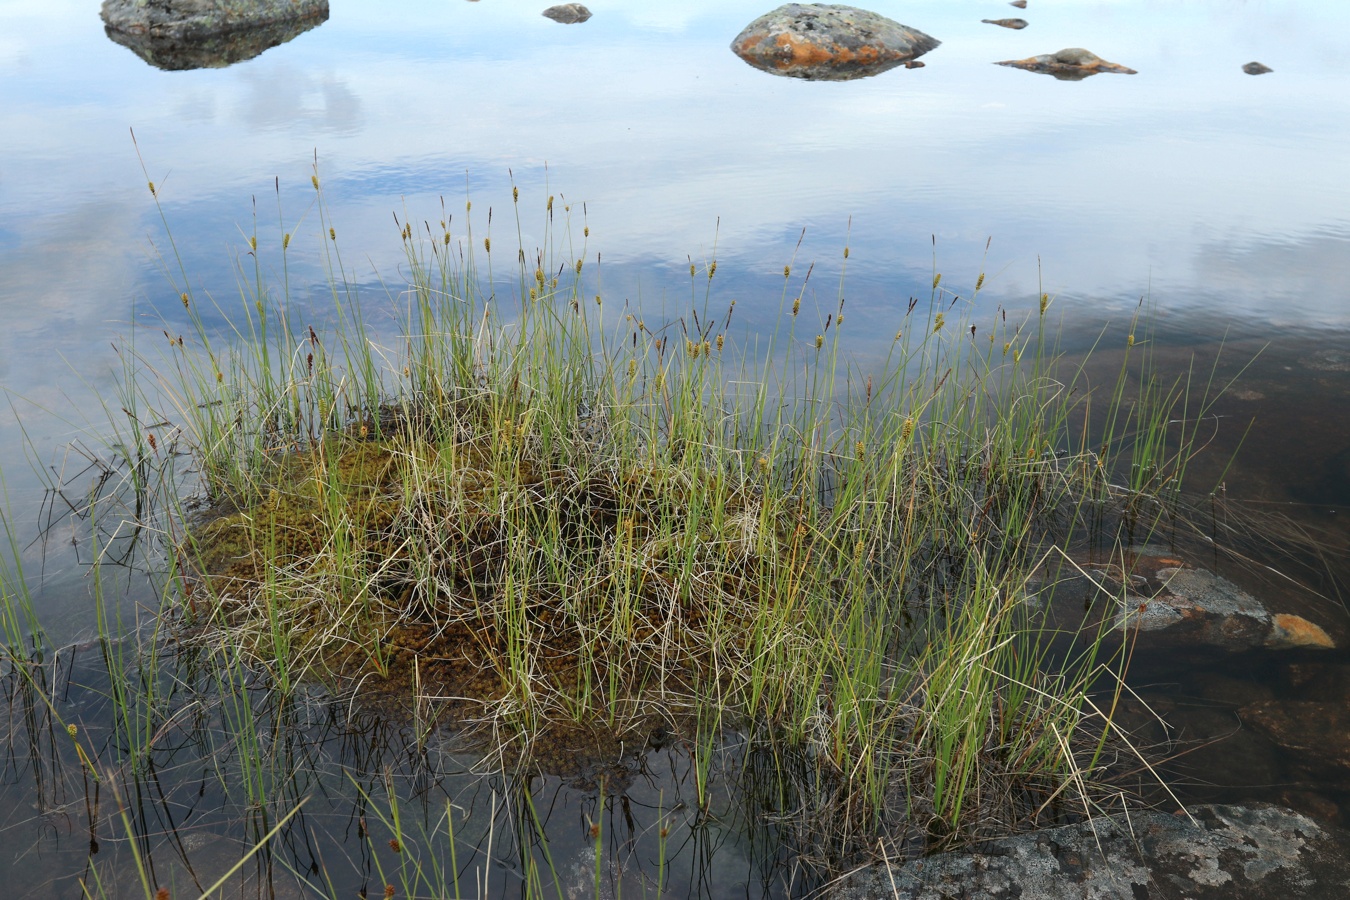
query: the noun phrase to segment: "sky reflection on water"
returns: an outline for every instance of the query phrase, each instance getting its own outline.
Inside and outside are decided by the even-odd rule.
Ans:
[[[1331,4],[1036,0],[1022,32],[981,24],[1003,4],[883,3],[872,8],[942,39],[923,67],[845,83],[805,82],[758,73],[729,52],[729,40],[770,5],[746,0],[645,3],[595,0],[589,23],[565,27],[541,17],[536,2],[409,2],[393,13],[370,4],[333,2],[330,21],[252,60],[225,69],[161,72],[107,39],[94,7],[76,1],[0,3],[0,298],[0,383],[15,396],[39,455],[71,438],[81,417],[101,421],[90,391],[108,391],[118,363],[109,345],[156,310],[172,318],[174,293],[154,255],[169,252],[129,132],[134,130],[193,282],[228,306],[256,204],[261,241],[279,242],[283,229],[310,233],[291,253],[295,279],[321,281],[310,175],[316,156],[342,246],[357,280],[396,279],[402,255],[391,212],[415,222],[439,218],[442,198],[462,226],[464,198],[472,197],[477,234],[492,207],[495,233],[512,239],[510,184],[520,186],[525,245],[543,241],[543,197],[554,192],[585,212],[590,252],[603,254],[605,290],[675,307],[688,294],[687,263],[718,257],[721,296],[741,299],[742,326],[767,328],[782,295],[781,271],[805,228],[798,264],[825,260],[815,289],[832,298],[842,246],[851,247],[846,292],[862,331],[888,332],[898,303],[924,290],[935,268],[966,289],[985,270],[988,304],[1024,305],[1043,289],[1086,317],[1126,316],[1144,294],[1162,311],[1248,329],[1350,326],[1350,194],[1343,36],[1350,8]],[[1067,83],[991,63],[1080,45],[1140,72]],[[0,458],[23,507],[32,496],[11,411],[0,409]],[[1256,58],[1276,71],[1252,78],[1240,66]]]

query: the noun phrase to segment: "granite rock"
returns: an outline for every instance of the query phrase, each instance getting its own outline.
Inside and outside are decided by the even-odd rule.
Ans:
[[[753,67],[774,74],[809,80],[841,81],[870,76],[909,63],[941,43],[928,35],[873,12],[845,5],[788,3],[752,21],[732,42],[732,51]]]

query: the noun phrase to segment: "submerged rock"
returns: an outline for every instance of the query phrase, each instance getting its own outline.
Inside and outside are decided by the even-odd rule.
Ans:
[[[587,21],[592,15],[589,9],[580,3],[568,3],[550,7],[543,11],[542,15],[562,24],[575,24]]]
[[[1009,29],[1018,30],[1026,28],[1029,24],[1026,20],[1019,18],[1005,18],[1001,19],[982,19],[981,23],[992,24]]]
[[[1103,72],[1126,74],[1138,74],[1134,70],[1119,64],[1106,61],[1095,54],[1083,48],[1067,48],[1052,54],[1045,54],[1018,60],[999,61],[997,64],[1051,75],[1059,80],[1078,81]]]
[[[1350,889],[1350,834],[1338,828],[1320,826],[1307,816],[1279,807],[1212,806],[1195,807],[1191,817],[1146,811],[980,843],[979,852],[947,852],[908,862],[873,865],[844,878],[828,895],[834,900],[954,900],[958,898],[1064,900],[1149,898],[1153,900],[1214,900],[1238,897],[1244,900],[1288,900],[1345,896]]]
[[[1240,708],[1237,713],[1243,722],[1268,736],[1303,767],[1317,776],[1342,781],[1350,772],[1350,699],[1344,698],[1336,702],[1323,702],[1307,700],[1269,700],[1252,703]]]
[[[1273,72],[1273,69],[1257,61],[1253,61],[1246,64],[1242,67],[1243,72],[1250,75],[1259,75]]]
[[[845,5],[789,3],[753,21],[732,41],[731,50],[751,66],[769,73],[808,80],[842,81],[870,76],[909,63],[940,44],[939,40],[875,13]]]
[[[327,0],[159,0],[105,0],[100,11],[107,36],[158,68],[176,70],[226,66],[251,58],[325,22],[330,14]]]

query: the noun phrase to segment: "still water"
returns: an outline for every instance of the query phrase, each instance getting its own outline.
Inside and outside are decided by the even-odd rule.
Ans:
[[[563,26],[538,15],[545,4],[508,0],[409,2],[394,7],[333,1],[328,21],[252,59],[226,67],[163,72],[108,39],[93,3],[0,1],[0,388],[0,454],[11,522],[53,640],[78,643],[93,634],[92,600],[75,533],[37,542],[44,493],[34,466],[74,479],[85,461],[77,448],[105,432],[123,345],[138,323],[175,322],[177,294],[162,271],[171,250],[145,181],[154,180],[192,285],[229,306],[255,221],[260,243],[320,230],[309,179],[317,168],[348,269],[377,307],[400,277],[399,222],[463,218],[471,199],[475,232],[515,237],[510,188],[521,188],[524,245],[544,242],[544,198],[557,194],[600,256],[604,292],[679,314],[689,263],[718,259],[718,286],[751,336],[778,315],[783,265],[819,262],[822,307],[835,301],[843,247],[850,249],[844,290],[860,336],[892,333],[905,298],[926,289],[936,269],[961,292],[987,272],[977,315],[1027,307],[1047,291],[1072,353],[1128,319],[1142,297],[1155,309],[1160,360],[1177,372],[1218,366],[1236,383],[1215,408],[1213,451],[1194,465],[1195,484],[1315,538],[1322,561],[1297,570],[1326,600],[1321,617],[1343,616],[1338,584],[1350,573],[1344,511],[1350,504],[1350,106],[1344,41],[1350,10],[1345,4],[1209,0],[1031,0],[1020,32],[980,23],[1010,14],[1002,2],[882,2],[872,8],[941,39],[922,67],[839,84],[778,78],[750,68],[727,49],[733,36],[770,6],[736,0],[594,0],[589,22]],[[1205,739],[1242,728],[1235,711],[1259,694],[1304,702],[1306,684],[1350,684],[1340,652],[1318,659],[1318,678],[1290,674],[1300,660],[1150,673],[1163,692],[1185,681],[1176,726]],[[1350,771],[1310,771],[1247,735],[1228,756],[1191,755],[1220,795],[1279,798],[1341,818]],[[1076,45],[1138,71],[1070,83],[991,64]],[[4,820],[5,834],[25,833],[0,869],[26,872],[58,842],[79,843],[39,793],[33,813]],[[320,236],[291,252],[289,277],[300,286],[321,284]],[[1275,70],[1256,78],[1241,71],[1253,59]]]

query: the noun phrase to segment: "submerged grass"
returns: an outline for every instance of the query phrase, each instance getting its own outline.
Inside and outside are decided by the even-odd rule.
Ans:
[[[371,333],[343,263],[315,173],[316,208],[334,305],[328,325],[301,324],[292,313],[286,276],[277,294],[264,278],[257,233],[250,236],[239,324],[222,338],[178,265],[190,340],[164,328],[164,356],[135,347],[123,401],[134,427],[121,444],[131,463],[172,459],[170,442],[190,452],[206,512],[194,512],[181,477],[144,478],[167,516],[173,563],[166,604],[182,640],[219,651],[225,716],[244,742],[254,730],[244,667],[263,669],[283,697],[307,680],[403,704],[423,735],[439,724],[463,730],[507,765],[544,770],[646,746],[653,735],[677,735],[701,768],[727,729],[749,736],[753,790],[807,856],[834,867],[888,839],[887,852],[925,850],[1042,822],[1071,807],[1090,814],[1101,799],[1092,784],[1108,755],[1110,722],[1087,697],[1111,663],[1097,633],[1051,637],[1026,585],[1103,517],[1176,491],[1193,438],[1169,433],[1181,391],[1146,390],[1133,405],[1118,389],[1098,426],[1082,391],[1056,375],[1048,296],[1020,322],[1003,311],[987,329],[961,315],[983,287],[983,273],[963,300],[934,272],[929,296],[900,303],[889,351],[865,363],[846,353],[843,287],[822,318],[804,308],[810,274],[783,267],[780,323],[765,352],[753,352],[716,289],[717,260],[689,265],[690,304],[659,317],[605,304],[585,241],[573,243],[573,208],[547,198],[542,249],[517,248],[503,267],[490,235],[451,231],[451,219],[400,226],[407,282],[387,294],[399,307],[397,338]],[[266,804],[274,774],[243,763],[250,806]],[[153,722],[126,718],[129,741],[153,743]],[[4,625],[13,645],[24,625],[8,603]],[[409,890],[439,875],[399,873]],[[282,272],[292,234],[281,232]]]

